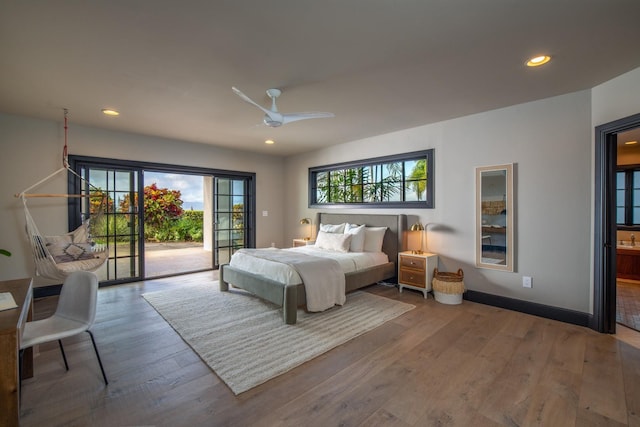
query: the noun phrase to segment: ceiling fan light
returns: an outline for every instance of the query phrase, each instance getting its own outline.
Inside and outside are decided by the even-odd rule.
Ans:
[[[540,56],[533,57],[529,59],[526,63],[527,66],[531,67],[535,67],[548,63],[551,59],[551,57],[547,55],[538,55]]]

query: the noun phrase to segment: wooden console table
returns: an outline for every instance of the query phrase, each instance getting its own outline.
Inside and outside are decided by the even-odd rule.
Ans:
[[[19,352],[21,336],[25,322],[32,319],[33,310],[32,305],[32,281],[30,278],[4,281],[0,281],[0,292],[11,292],[18,308],[0,311],[0,362],[0,426],[19,426],[20,408],[20,400]],[[23,378],[29,378],[33,376],[33,358],[32,349],[26,349],[23,356]]]

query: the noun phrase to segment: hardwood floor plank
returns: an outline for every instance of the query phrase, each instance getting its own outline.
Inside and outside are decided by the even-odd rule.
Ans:
[[[580,392],[579,407],[598,414],[611,420],[625,424],[628,422],[622,365],[619,350],[619,341],[608,335],[599,335],[587,340],[586,346],[582,385]]]
[[[539,319],[531,319],[530,328],[521,339],[520,343],[515,349],[505,368],[496,378],[493,384],[494,388],[486,397],[482,405],[481,413],[498,422],[508,424],[522,425],[532,398],[533,393],[542,373],[542,369],[548,361],[552,346],[559,332],[558,325]],[[514,336],[509,325],[505,325],[504,332]]]
[[[380,409],[372,414],[359,425],[366,427],[410,427],[410,425],[404,422],[392,414],[388,412],[383,409]]]
[[[100,289],[97,316],[93,331],[111,384],[104,386],[88,335],[64,341],[71,370],[66,372],[56,343],[41,345],[34,362],[35,378],[23,381],[22,426],[184,426],[188,425],[233,426],[315,425],[322,426],[418,426],[445,425],[460,426],[557,425],[596,426],[638,425],[638,410],[640,399],[640,350],[635,335],[625,334],[624,341],[583,328],[467,301],[454,306],[440,304],[417,293],[375,284],[366,291],[416,305],[415,309],[272,380],[236,397],[161,317],[140,294],[205,282],[215,286],[215,276],[209,272]],[[47,317],[55,306],[55,297],[35,301],[35,318]]]
[[[640,426],[640,354],[637,348],[624,342],[619,342],[619,348],[622,361],[622,370],[624,385],[624,391],[626,398],[626,404],[628,416],[628,421],[629,425]]]
[[[491,322],[496,320],[490,315],[483,321],[477,323],[473,329],[465,334],[483,336],[479,346],[470,354],[466,363],[461,363],[454,366],[443,366],[435,371],[444,370],[444,375],[434,397],[437,401],[424,419],[428,423],[446,421],[454,425],[473,424],[476,419],[483,419],[483,425],[496,425],[497,423],[479,412],[484,402],[485,397],[493,390],[495,378],[503,371],[509,360],[514,349],[521,343],[514,337],[498,333],[498,329],[490,327]],[[448,357],[444,356],[442,361],[447,361]],[[458,342],[455,346],[459,348]]]

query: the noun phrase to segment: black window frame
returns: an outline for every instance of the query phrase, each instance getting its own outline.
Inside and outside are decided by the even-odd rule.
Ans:
[[[366,159],[313,167],[308,169],[308,207],[313,208],[403,208],[408,209],[422,208],[433,209],[435,205],[435,171],[434,148],[407,153]],[[378,201],[326,202],[317,202],[318,175],[325,173],[330,178],[325,186],[331,188],[330,172],[349,169],[358,169],[369,168],[391,163],[399,163],[402,162],[402,168],[401,179],[398,184],[401,190],[400,200],[388,201]],[[407,181],[404,166],[407,162],[419,161],[425,160],[426,169],[425,200],[406,200]],[[367,183],[363,181],[363,174],[357,173],[359,181],[352,186],[364,188]]]
[[[617,230],[640,231],[640,224],[633,224],[633,219],[634,199],[633,195],[634,191],[634,181],[633,177],[635,172],[640,172],[640,164],[618,166],[616,170],[616,180],[615,178],[616,185],[615,189],[616,195],[618,190],[617,185],[617,174],[621,172],[625,173],[625,188],[624,223],[617,223],[617,210],[618,206],[616,197],[616,215],[615,215]],[[640,190],[640,179],[636,184]],[[637,206],[640,206],[640,199],[637,203]]]

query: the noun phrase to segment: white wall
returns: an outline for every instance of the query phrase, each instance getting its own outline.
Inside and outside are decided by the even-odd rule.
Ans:
[[[69,154],[142,161],[256,173],[257,198],[256,203],[256,238],[258,247],[268,247],[272,242],[282,244],[284,204],[282,189],[284,181],[283,158],[218,148],[206,145],[79,126],[70,122],[69,127]],[[0,114],[0,146],[3,153],[0,157],[0,177],[2,184],[0,195],[0,212],[2,216],[0,223],[0,247],[12,251],[13,257],[0,257],[0,280],[33,276],[33,263],[29,256],[24,231],[23,209],[20,201],[14,195],[60,168],[64,136],[62,123]],[[63,199],[33,199],[29,201],[30,211],[43,234],[59,234],[66,231],[68,217]],[[61,173],[57,178],[37,188],[38,192],[66,193],[66,177]],[[35,284],[48,283],[38,277]],[[266,218],[261,215],[264,210],[270,212]]]
[[[592,89],[592,123],[593,127],[604,124],[636,114],[640,113],[640,68],[638,68],[597,86]]]
[[[605,124],[633,115],[640,113],[640,67],[597,86],[592,89],[592,117],[591,125],[592,133],[596,126]],[[594,229],[595,199],[594,200],[595,190],[593,183],[592,190],[591,242],[594,242]],[[592,146],[592,150],[591,170],[595,170],[595,137]],[[624,233],[616,239],[622,238],[628,241],[628,236]],[[593,280],[592,282],[591,300],[593,304]],[[593,245],[591,248],[593,260]],[[592,272],[593,270],[593,261],[592,262]]]
[[[309,167],[426,149],[435,148],[436,191],[435,210],[403,210],[409,217],[409,224],[417,220],[429,225],[425,249],[439,253],[441,270],[454,271],[460,266],[465,272],[465,283],[469,289],[585,312],[592,313],[593,171],[594,127],[640,112],[640,72],[639,68],[588,90],[334,146],[314,152],[283,159],[189,143],[70,125],[70,153],[74,154],[257,172],[257,246],[288,246],[292,238],[302,236],[298,219],[305,217],[315,218],[316,211],[308,208],[307,184]],[[0,259],[0,280],[32,275],[32,263],[26,255],[21,204],[12,195],[58,168],[63,141],[63,131],[61,123],[0,114],[1,179],[0,210],[2,214],[0,247],[13,251],[14,257]],[[516,272],[510,273],[478,269],[474,265],[475,190],[474,167],[514,162],[516,182]],[[66,210],[52,205],[53,201],[38,201],[42,207],[33,210],[44,232],[57,233],[66,223]],[[64,180],[57,180],[40,191],[65,191]],[[522,275],[533,276],[533,289],[522,289]],[[377,209],[371,213],[387,213],[391,210]],[[269,211],[269,217],[260,216],[263,210]]]
[[[593,132],[591,125],[591,95],[589,90],[519,105],[334,146],[316,152],[290,157],[286,161],[287,190],[285,226],[286,239],[298,236],[296,227],[299,217],[314,217],[315,211],[308,208],[307,179],[309,167],[426,149],[435,148],[435,209],[403,210],[409,217],[409,225],[417,219],[428,225],[427,250],[439,254],[439,268],[445,271],[464,270],[466,287],[474,290],[584,312],[591,312],[590,228]],[[475,268],[475,167],[515,163],[516,268],[514,273]],[[533,289],[522,288],[522,275],[533,276]],[[371,213],[389,213],[389,210],[375,209]]]

